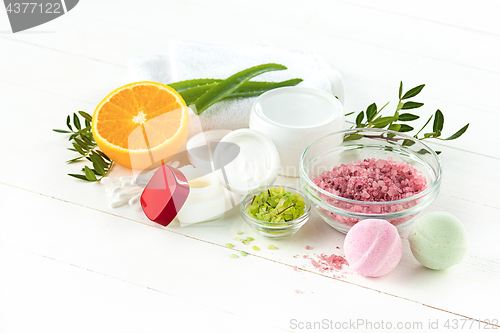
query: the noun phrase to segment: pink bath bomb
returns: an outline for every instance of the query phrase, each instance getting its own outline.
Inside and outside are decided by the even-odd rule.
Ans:
[[[367,219],[359,222],[350,229],[346,236],[344,245],[345,255],[350,267],[361,275],[369,277],[376,277],[384,275],[388,273],[394,269],[400,261],[402,253],[402,246],[401,239],[395,226],[385,220],[377,219]]]

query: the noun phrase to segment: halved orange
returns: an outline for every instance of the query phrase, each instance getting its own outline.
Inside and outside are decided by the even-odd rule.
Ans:
[[[113,91],[100,102],[95,111],[92,120],[92,130],[94,138],[99,148],[111,159],[122,166],[135,169],[144,169],[168,160],[175,156],[183,146],[187,136],[189,125],[188,109],[182,97],[172,88],[161,83],[145,81],[125,85]]]

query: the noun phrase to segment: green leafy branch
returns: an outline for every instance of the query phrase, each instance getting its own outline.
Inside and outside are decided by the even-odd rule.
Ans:
[[[91,129],[92,116],[83,111],[78,111],[78,114],[82,117],[85,127],[82,128],[82,122],[77,114],[73,112],[73,116],[67,115],[66,124],[69,130],[53,129],[56,133],[70,134],[69,139],[71,142],[73,148],[68,148],[68,150],[78,153],[81,156],[68,160],[67,163],[73,163],[85,159],[92,163],[92,168],[86,165],[81,170],[83,174],[68,174],[68,175],[82,180],[94,182],[99,180],[106,176],[110,171],[114,163],[111,159],[104,154],[98,147],[93,137]],[[73,120],[73,127],[71,124],[71,120]]]
[[[420,93],[425,86],[424,84],[414,87],[403,94],[403,82],[400,82],[399,91],[399,101],[395,113],[391,116],[384,116],[380,115],[381,111],[390,103],[388,102],[382,108],[378,109],[375,103],[370,104],[365,111],[362,111],[357,114],[354,125],[350,128],[377,128],[381,129],[385,128],[397,132],[403,133],[413,131],[415,128],[406,123],[417,120],[420,116],[407,112],[401,113],[404,110],[416,109],[422,107],[425,103],[416,102],[407,100],[416,96]],[[470,125],[468,123],[454,134],[446,138],[441,137],[444,124],[444,115],[439,109],[432,115],[431,115],[422,128],[413,135],[414,139],[423,140],[432,138],[440,140],[447,141],[456,139],[463,135]],[[427,126],[431,121],[433,117],[434,119],[432,127],[432,131],[425,133],[420,137],[419,135]],[[345,140],[354,140],[363,137],[359,134],[350,134]],[[389,133],[385,138],[389,140],[402,140],[400,139],[394,139],[395,133]],[[402,145],[410,146],[416,142],[409,140],[404,140]],[[352,112],[345,115],[351,115],[356,112]],[[439,150],[437,153],[441,153]]]

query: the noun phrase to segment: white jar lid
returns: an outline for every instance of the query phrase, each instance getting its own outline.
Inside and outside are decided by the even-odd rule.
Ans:
[[[191,164],[196,168],[211,169],[211,154],[209,150],[214,148],[209,145],[211,144],[218,143],[222,138],[231,132],[231,130],[220,129],[216,130],[211,130],[199,133],[188,140],[186,146],[188,159]]]
[[[251,129],[240,129],[232,132],[225,136],[220,142],[232,143],[232,145],[218,145],[215,150],[213,159],[215,168],[218,166],[224,166],[215,171],[221,182],[232,192],[243,195],[255,188],[267,185],[272,185],[275,181],[278,175],[280,164],[279,154],[275,145],[266,135]],[[235,154],[234,149],[239,149],[237,156],[230,163],[225,163],[228,157],[233,158]]]

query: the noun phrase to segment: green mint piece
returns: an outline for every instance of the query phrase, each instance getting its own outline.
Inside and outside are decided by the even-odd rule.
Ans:
[[[230,257],[230,258],[234,259],[239,258],[239,256],[235,254],[231,254]]]
[[[248,254],[248,253],[244,251],[240,251],[241,256],[247,256]]]
[[[268,244],[268,249],[271,250],[277,250],[278,248],[274,245],[270,244],[269,246]]]
[[[255,246],[254,246],[251,248],[255,251],[260,251],[259,247]]]
[[[238,235],[242,235],[244,233],[242,231],[238,231],[237,233]]]
[[[234,245],[230,243],[226,243],[226,247],[231,249],[232,247],[233,249]]]

